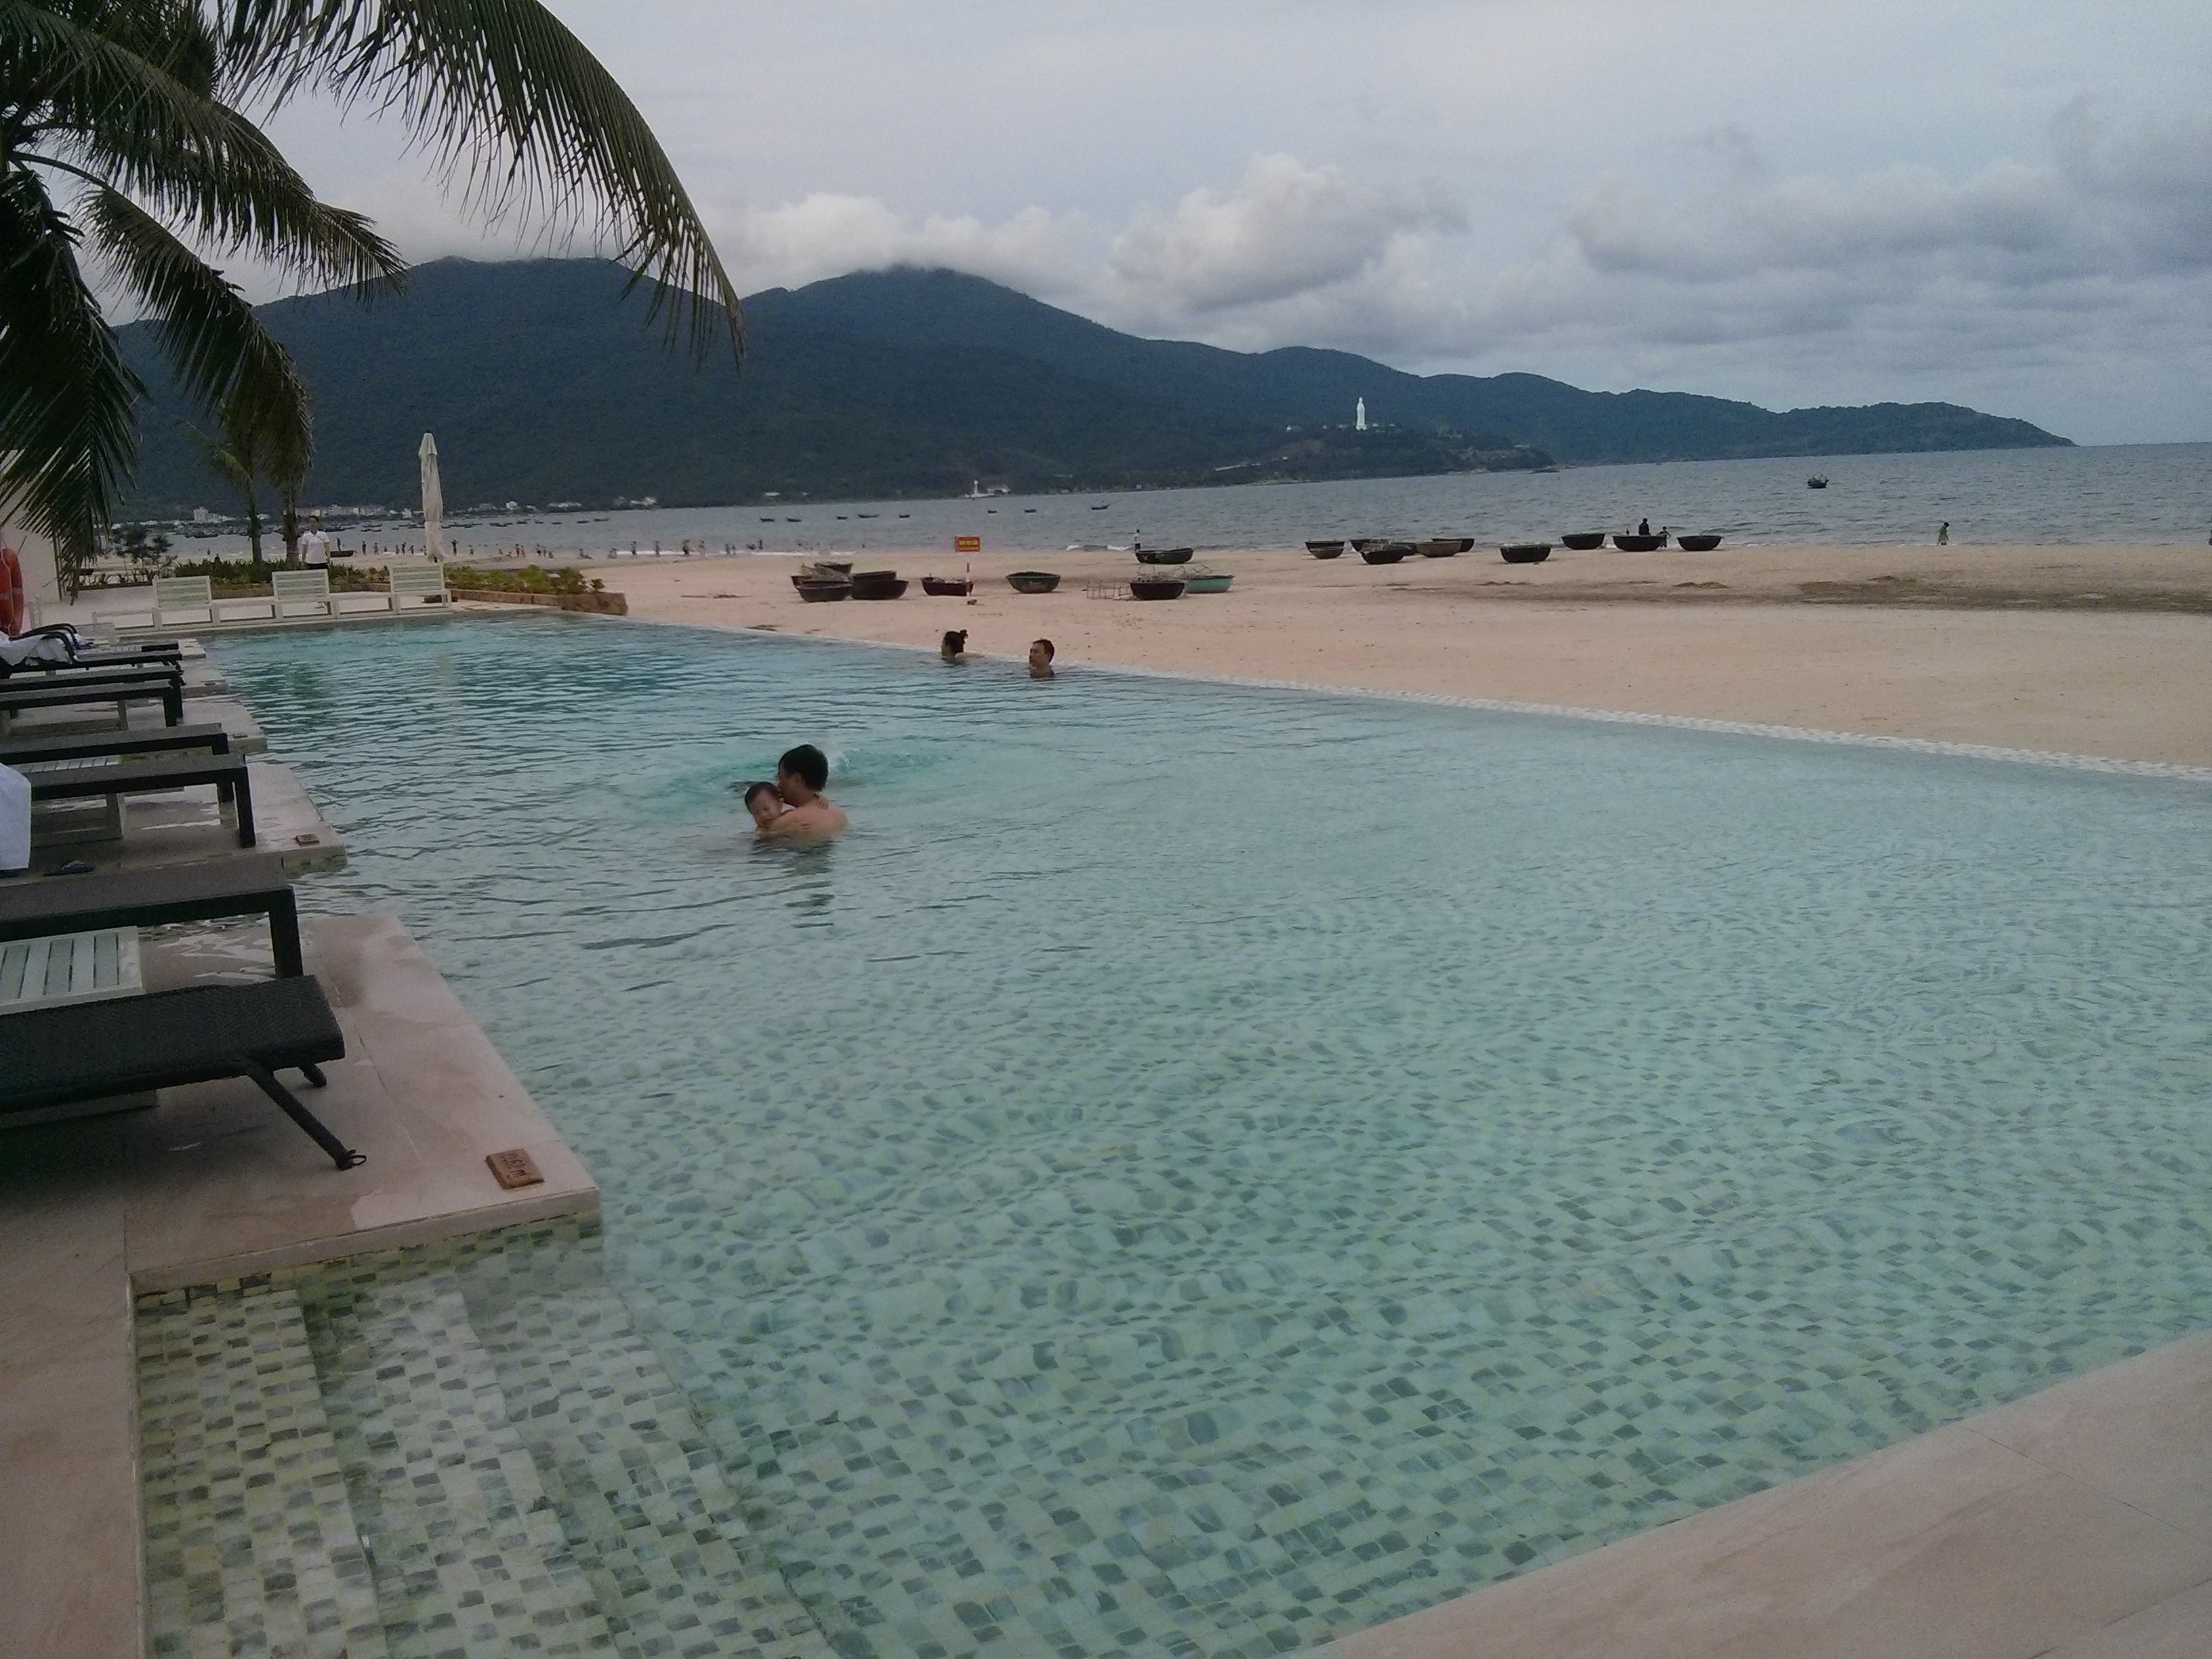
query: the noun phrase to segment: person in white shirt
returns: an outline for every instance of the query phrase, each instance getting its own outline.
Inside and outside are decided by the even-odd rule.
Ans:
[[[318,526],[310,528],[301,538],[299,545],[302,563],[308,568],[327,568],[329,562],[329,544]]]

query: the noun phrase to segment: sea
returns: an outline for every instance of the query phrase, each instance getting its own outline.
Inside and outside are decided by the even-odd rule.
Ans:
[[[751,505],[555,514],[518,506],[447,514],[448,533],[462,556],[593,557],[740,552],[808,556],[836,551],[951,550],[956,536],[979,536],[986,550],[1020,551],[1183,544],[1214,550],[1291,545],[1312,538],[1463,535],[1484,543],[1555,539],[1565,532],[1655,527],[1723,532],[1733,545],[1885,545],[1933,543],[1945,524],[1954,544],[2130,544],[2212,542],[2212,443],[1680,462],[1333,482],[922,500],[831,501],[799,495]],[[420,540],[419,524],[398,516],[340,523],[341,544],[369,553]],[[242,550],[240,536],[186,538],[186,556]]]

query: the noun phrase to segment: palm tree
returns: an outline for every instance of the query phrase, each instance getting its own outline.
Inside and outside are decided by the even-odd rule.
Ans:
[[[88,558],[136,459],[137,380],[124,362],[95,292],[103,283],[144,313],[181,385],[225,429],[276,454],[305,457],[311,441],[307,392],[289,356],[210,258],[251,256],[300,285],[350,286],[364,297],[398,283],[404,262],[364,216],[319,200],[254,122],[296,96],[324,92],[349,108],[394,113],[477,210],[575,216],[650,288],[653,312],[702,359],[725,341],[735,357],[744,343],[735,290],[670,162],[629,98],[568,29],[533,0],[0,0],[0,513],[19,507],[32,529],[51,537],[65,567]]]

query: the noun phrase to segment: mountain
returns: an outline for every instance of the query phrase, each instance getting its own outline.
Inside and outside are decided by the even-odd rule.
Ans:
[[[2057,445],[2068,441],[2023,422],[1941,403],[1785,411],[1677,392],[1592,393],[1532,374],[1414,376],[1348,353],[1297,348],[1254,354],[1125,335],[980,278],[943,270],[890,270],[757,294],[745,302],[750,344],[741,374],[721,361],[697,369],[643,323],[645,296],[624,294],[629,273],[608,261],[552,259],[485,264],[450,258],[416,268],[404,295],[364,305],[335,292],[275,302],[259,314],[294,353],[317,398],[318,461],[305,496],[313,502],[408,502],[416,493],[415,452],[423,430],[437,433],[448,502],[573,501],[590,505],[651,495],[669,505],[749,501],[769,491],[838,497],[954,494],[977,480],[1034,490],[1406,474],[1534,465]],[[137,507],[151,514],[229,501],[180,424],[192,414],[161,368],[147,324],[120,329],[125,356],[149,386]],[[1376,428],[1355,434],[1349,416],[1363,397]]]

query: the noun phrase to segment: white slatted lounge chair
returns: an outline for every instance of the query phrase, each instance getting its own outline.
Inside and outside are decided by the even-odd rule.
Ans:
[[[155,578],[153,586],[152,626],[160,628],[179,617],[180,613],[197,613],[195,619],[212,623],[216,618],[210,578],[204,576]]]
[[[125,926],[80,933],[27,939],[0,945],[0,1016],[104,999],[136,995],[143,991],[137,928]]]
[[[336,614],[327,569],[277,570],[271,573],[275,617],[281,621],[292,615],[312,612],[333,617]]]
[[[388,568],[390,607],[394,612],[403,608],[403,600],[412,597],[429,605],[449,603],[443,564],[428,562],[416,564],[393,564]]]

